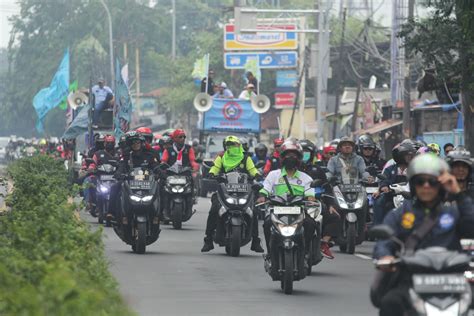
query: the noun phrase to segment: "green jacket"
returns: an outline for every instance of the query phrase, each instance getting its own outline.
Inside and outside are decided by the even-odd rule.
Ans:
[[[253,177],[254,177],[260,174],[259,173],[252,160],[250,156],[248,155],[244,155],[244,158],[240,164],[235,168],[239,168],[242,170],[246,170],[249,175]],[[216,176],[223,172],[223,160],[221,155],[219,155],[215,158],[213,167],[210,169],[209,173]]]

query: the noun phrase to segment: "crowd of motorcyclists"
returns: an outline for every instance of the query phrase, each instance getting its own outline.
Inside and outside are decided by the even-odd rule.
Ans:
[[[322,258],[335,259],[331,247],[338,245],[343,252],[354,253],[354,247],[368,238],[370,228],[382,224],[391,232],[390,238],[375,237],[374,258],[385,263],[378,266],[382,275],[373,282],[371,296],[381,315],[401,315],[414,308],[410,302],[411,280],[394,263],[408,252],[414,254],[419,250],[435,246],[454,251],[461,251],[460,238],[474,238],[474,223],[472,167],[471,153],[462,146],[427,144],[419,140],[405,139],[394,147],[389,161],[382,160],[380,147],[370,135],[363,135],[355,140],[346,136],[319,149],[309,140],[275,138],[271,152],[264,143],[257,144],[251,152],[245,139],[231,134],[224,139],[222,151],[209,164],[209,177],[219,183],[219,189],[212,193],[202,252],[212,251],[214,244],[225,247],[227,254],[237,256],[240,248],[249,242],[251,250],[260,253],[265,252],[259,237],[258,220],[263,218],[263,229],[266,247],[265,266],[273,280],[281,280],[284,291],[291,294],[290,281],[303,279]],[[198,140],[186,141],[187,136],[184,130],[177,129],[156,137],[148,127],[141,127],[116,139],[113,135],[95,134],[92,148],[85,153],[79,178],[82,184],[86,209],[95,217],[102,211],[102,221],[114,226],[117,234],[137,252],[144,252],[144,248],[135,241],[142,239],[147,245],[159,238],[159,223],[179,222],[178,228],[193,215],[192,206],[197,203],[196,177],[201,167],[203,150]],[[45,154],[64,159],[71,157],[73,144],[55,139],[25,140],[21,138],[12,138],[6,151],[10,160],[35,154]],[[145,205],[147,209],[144,216],[131,214]],[[285,260],[294,247],[293,263]],[[146,221],[142,238],[139,226]],[[110,164],[110,169],[100,168]]]

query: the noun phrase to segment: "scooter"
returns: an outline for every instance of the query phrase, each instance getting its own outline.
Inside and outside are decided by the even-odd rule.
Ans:
[[[370,230],[370,235],[379,240],[391,240],[397,244],[400,250],[400,257],[393,261],[379,260],[375,262],[376,268],[397,268],[400,272],[400,279],[409,280],[409,296],[410,300],[409,315],[437,316],[442,315],[457,315],[464,316],[468,314],[472,299],[472,292],[464,274],[470,265],[470,256],[440,247],[432,247],[418,250],[412,255],[406,255],[404,247],[404,243],[394,236],[393,230],[388,225],[377,225]],[[375,297],[377,289],[371,289],[371,296]]]
[[[107,214],[109,210],[110,200],[110,192],[112,185],[117,182],[114,177],[114,173],[116,169],[113,164],[115,163],[111,161],[109,163],[100,165],[97,167],[96,174],[97,178],[96,193],[96,213],[98,210],[98,220],[99,224],[105,224],[107,228],[111,226],[110,218],[107,218]]]

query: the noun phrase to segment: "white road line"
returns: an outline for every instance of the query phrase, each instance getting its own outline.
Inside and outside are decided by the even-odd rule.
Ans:
[[[372,260],[372,257],[367,256],[367,255],[356,253],[354,255],[359,258],[366,260]]]

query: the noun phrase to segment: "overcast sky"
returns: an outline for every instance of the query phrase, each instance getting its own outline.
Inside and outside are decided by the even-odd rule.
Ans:
[[[19,7],[17,3],[22,0],[0,0],[0,47],[7,47],[10,35],[11,27],[10,23],[8,21],[8,17],[15,13],[18,13]],[[389,26],[391,23],[391,0],[372,0],[373,3],[374,10],[378,8],[380,9],[375,13],[375,20],[383,19],[380,22],[385,26]],[[336,4],[334,5],[335,9],[339,10],[339,1],[336,1]],[[354,2],[359,3],[363,3],[365,0],[354,0]],[[110,3],[113,3],[113,0],[109,0]],[[180,1],[187,1],[185,0],[177,0]],[[369,3],[371,0],[368,0]]]

